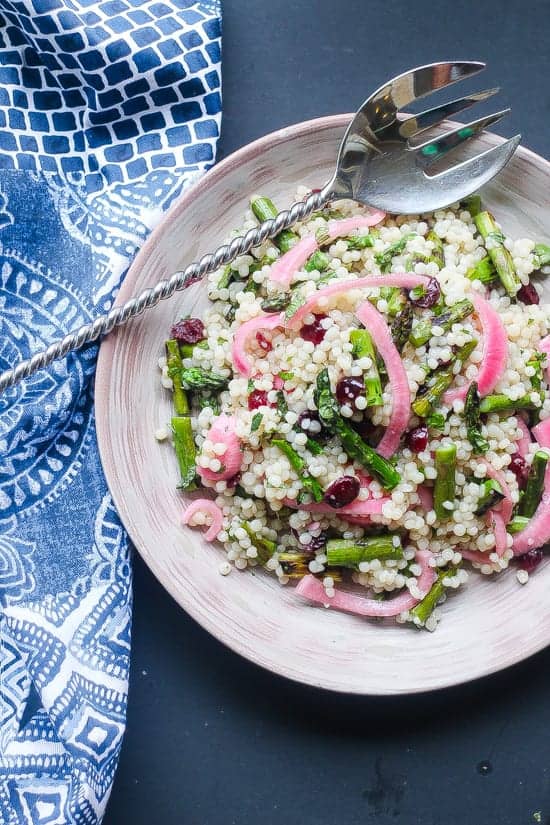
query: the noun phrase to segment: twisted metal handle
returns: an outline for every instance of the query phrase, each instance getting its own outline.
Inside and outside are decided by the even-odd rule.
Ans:
[[[3,372],[0,376],[0,393],[72,351],[77,350],[103,336],[166,299],[236,258],[307,217],[327,203],[332,195],[330,182],[319,192],[313,193],[304,201],[293,204],[290,209],[280,212],[275,218],[267,220],[257,227],[221,246],[212,254],[207,254],[181,271],[174,273],[169,279],[160,281],[152,288],[146,289],[139,295],[130,299],[121,306],[68,334],[61,340],[52,344],[45,350]]]

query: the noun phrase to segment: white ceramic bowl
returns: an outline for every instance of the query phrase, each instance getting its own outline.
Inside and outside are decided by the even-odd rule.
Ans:
[[[428,690],[463,682],[506,667],[533,654],[550,642],[550,569],[544,564],[523,588],[511,570],[494,579],[473,574],[467,586],[443,607],[443,619],[435,633],[421,632],[389,622],[383,624],[308,605],[263,571],[233,571],[225,578],[217,571],[224,556],[219,546],[206,543],[199,531],[181,527],[182,499],[176,489],[177,467],[170,445],[156,442],[153,433],[170,419],[170,393],[161,389],[157,364],[168,329],[181,312],[205,305],[203,285],[199,284],[165,302],[107,338],[101,346],[96,383],[96,402],[99,444],[107,479],[120,515],[136,547],[159,580],[186,611],[219,640],[257,664],[295,680],[333,690],[362,694],[394,694]],[[213,251],[232,228],[240,224],[250,193],[268,193],[280,207],[288,205],[299,183],[319,188],[329,177],[349,114],[302,123],[274,133],[242,149],[215,167],[172,208],[136,257],[123,285],[117,302],[125,300],[207,252]],[[550,164],[523,148],[504,171],[483,193],[484,199],[511,236],[527,236],[542,240],[550,238]],[[488,133],[480,141],[488,147],[501,139]]]

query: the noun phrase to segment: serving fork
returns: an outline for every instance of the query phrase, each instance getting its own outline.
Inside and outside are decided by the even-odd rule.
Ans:
[[[422,140],[423,133],[435,128],[448,118],[492,96],[499,89],[491,89],[459,98],[414,114],[407,114],[404,110],[419,99],[476,74],[484,68],[484,64],[474,61],[433,63],[412,69],[390,80],[374,92],[362,105],[353,118],[342,140],[333,177],[322,189],[226,244],[121,305],[70,333],[44,350],[0,374],[0,393],[70,352],[98,339],[193,283],[317,211],[330,201],[345,198],[392,213],[415,214],[432,211],[455,203],[478,189],[499,173],[512,156],[520,141],[520,134],[468,159],[454,162],[448,156],[505,115],[508,109],[483,117],[434,137]]]

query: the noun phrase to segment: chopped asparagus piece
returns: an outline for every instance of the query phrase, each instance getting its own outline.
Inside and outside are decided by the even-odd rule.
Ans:
[[[525,395],[518,399],[514,400],[503,394],[486,395],[480,402],[480,413],[485,414],[500,412],[511,412],[515,410],[534,410],[538,409],[540,405],[535,404],[531,398],[531,394]]]
[[[277,550],[277,546],[275,542],[263,537],[257,535],[251,528],[247,522],[242,522],[241,525],[249,537],[251,542],[257,551],[257,560],[262,566],[265,565]]]
[[[266,298],[262,301],[261,306],[262,310],[266,312],[275,312],[283,310],[287,308],[291,300],[292,296],[290,292],[288,292]]]
[[[189,415],[189,405],[187,397],[181,381],[181,373],[183,366],[178,342],[174,338],[165,342],[165,346],[167,355],[167,362],[168,374],[173,383],[173,401],[174,409],[177,415]]]
[[[472,303],[467,299],[459,301],[451,307],[447,308],[437,317],[436,326],[442,328],[446,332],[451,331],[453,325],[463,320],[473,313],[474,307]]]
[[[391,269],[393,257],[394,257],[400,254],[405,250],[407,243],[414,236],[414,232],[403,236],[399,240],[392,244],[385,250],[381,252],[375,253],[374,257],[377,264],[379,265],[381,272],[386,273]]]
[[[195,344],[179,344],[179,348],[180,354],[182,358],[190,358],[194,356],[194,351],[196,348],[205,350],[208,349],[208,343],[205,339]]]
[[[316,250],[309,258],[304,267],[305,271],[310,272],[314,271],[323,272],[327,269],[330,263],[330,259],[325,253],[320,250]]]
[[[180,372],[182,385],[185,389],[194,390],[200,390],[204,389],[215,390],[219,390],[223,389],[227,386],[229,379],[226,377],[214,372],[209,372],[200,367],[183,367]]]
[[[445,266],[444,249],[442,239],[431,229],[426,235],[426,240],[431,241],[433,244],[432,252],[429,260],[436,263],[440,270]]]
[[[438,412],[434,412],[427,416],[426,421],[427,426],[431,428],[439,430],[443,430],[445,426],[446,418],[444,414]]]
[[[464,417],[467,428],[467,436],[470,443],[474,449],[474,453],[483,453],[487,452],[489,445],[487,439],[483,436],[481,431],[480,410],[480,398],[478,390],[477,382],[472,382],[469,388],[465,399],[464,410]]]
[[[526,365],[533,368],[535,370],[535,374],[530,378],[531,384],[536,391],[540,391],[542,387],[543,376],[543,372],[547,357],[546,353],[538,352],[534,352],[528,360],[527,359]]]
[[[340,567],[349,567],[356,568],[362,562],[371,561],[375,559],[394,560],[399,560],[403,558],[403,550],[400,537],[394,533],[393,535],[383,535],[355,541],[346,539],[328,539],[326,546],[326,553],[329,565]]]
[[[474,220],[477,228],[484,240],[488,254],[506,291],[513,298],[521,286],[521,282],[517,274],[511,254],[504,245],[504,237],[498,228],[491,213],[484,211],[475,215]]]
[[[219,290],[228,288],[233,279],[239,274],[231,268],[233,267],[229,264],[224,268],[222,275],[219,280],[217,285],[217,289]]]
[[[420,319],[413,327],[409,336],[410,343],[416,348],[425,345],[430,340],[432,332],[431,322],[426,319]]]
[[[475,218],[481,211],[482,207],[481,196],[477,194],[472,195],[468,196],[461,201],[461,205],[467,209],[471,216]]]
[[[550,246],[540,243],[536,244],[533,250],[533,254],[535,259],[535,266],[539,269],[546,266],[550,266]]]
[[[367,248],[373,247],[375,239],[375,237],[372,232],[367,234],[361,235],[352,236],[345,238],[349,250],[361,250]]]
[[[486,479],[479,485],[480,489],[480,494],[478,500],[478,505],[475,512],[476,516],[482,516],[504,498],[504,495],[501,487],[499,483],[493,479]]]
[[[188,415],[176,416],[171,418],[171,424],[173,435],[173,442],[180,472],[180,482],[177,487],[190,491],[196,489],[196,466],[195,462],[196,452],[190,416]]]
[[[415,400],[412,404],[412,409],[419,417],[424,418],[432,412],[434,407],[442,395],[451,385],[455,377],[454,367],[456,363],[464,364],[475,348],[477,344],[477,340],[472,340],[461,347],[452,358],[450,362],[436,369],[429,375],[426,383],[419,391]]]
[[[201,392],[196,395],[196,400],[200,409],[203,409],[207,407],[211,408],[214,414],[217,415],[221,412],[221,407],[220,402],[217,396],[213,395],[209,392]]]
[[[280,417],[283,419],[288,411],[288,405],[283,391],[279,390],[277,393],[277,399],[276,403],[277,407],[277,411]]]
[[[282,439],[272,439],[271,443],[283,452],[290,464],[297,474],[305,490],[311,494],[315,502],[320,502],[323,498],[323,491],[321,486],[315,478],[309,475],[305,461],[288,442]]]
[[[369,372],[364,374],[365,394],[367,403],[367,407],[379,406],[383,403],[382,392],[382,387],[376,363],[376,351],[370,333],[365,329],[355,329],[350,332],[350,341],[353,346],[352,354],[357,359],[368,357],[372,362],[372,366]]]
[[[328,371],[325,367],[317,376],[317,385],[314,397],[321,421],[330,432],[339,437],[345,451],[351,460],[356,460],[378,479],[384,488],[391,490],[400,482],[401,476],[394,466],[363,441],[363,440],[348,422],[344,420],[340,413],[338,403],[331,391]]]
[[[251,199],[250,206],[253,214],[260,223],[277,217],[278,212],[273,202],[267,197],[257,196]],[[273,239],[275,244],[283,254],[289,250],[299,239],[298,235],[290,230],[284,230]]]
[[[410,615],[413,619],[417,618],[419,625],[424,625],[431,614],[444,594],[445,590],[444,579],[455,575],[456,570],[442,570],[439,572],[436,580],[427,594],[415,607],[410,610]]]
[[[306,301],[305,295],[303,293],[301,289],[295,289],[290,301],[287,306],[285,312],[285,319],[288,320],[291,318]]]
[[[443,520],[448,519],[451,514],[455,497],[455,490],[456,456],[457,450],[456,445],[451,444],[438,447],[435,451],[435,468],[437,474],[434,485],[434,509],[439,520]],[[449,508],[443,505],[451,503]]]
[[[477,280],[486,285],[489,285],[498,280],[496,270],[490,257],[488,255],[483,258],[473,267],[466,272],[466,277],[472,281]]]
[[[515,534],[522,531],[526,527],[530,520],[527,516],[515,515],[512,519],[507,526],[507,531],[511,534]]]
[[[519,504],[519,515],[530,518],[535,514],[541,500],[544,487],[544,480],[549,457],[548,453],[543,450],[538,450],[534,455],[532,464],[529,473],[524,493]]]
[[[399,353],[402,353],[404,346],[410,338],[412,332],[413,318],[413,309],[408,302],[395,317],[391,325],[391,332],[393,341]]]

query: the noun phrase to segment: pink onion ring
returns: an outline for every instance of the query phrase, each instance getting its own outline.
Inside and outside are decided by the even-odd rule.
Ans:
[[[508,350],[507,335],[503,324],[498,314],[486,299],[474,293],[472,300],[482,328],[483,348],[483,355],[477,378],[478,391],[481,396],[485,396],[493,390],[502,376],[506,365]],[[450,407],[455,399],[465,400],[469,384],[458,388],[449,390],[443,395],[443,403]]]
[[[182,523],[187,526],[190,522],[195,514],[199,512],[211,516],[211,523],[205,535],[206,541],[211,541],[215,540],[223,525],[223,513],[217,504],[210,499],[203,498],[192,501],[187,507],[182,518]],[[192,525],[195,526],[204,526],[202,525]]]
[[[336,590],[334,596],[329,598],[321,581],[312,575],[307,575],[298,583],[295,593],[313,602],[332,607],[347,612],[366,617],[386,617],[398,615],[413,608],[420,600],[411,595],[408,590],[386,601],[379,601],[359,595]],[[436,572],[428,563],[432,555],[429,551],[417,551],[415,561],[421,566],[422,571],[416,582],[423,599],[428,592],[436,579]]]
[[[232,345],[232,359],[234,367],[245,377],[249,378],[252,374],[252,366],[245,349],[248,342],[257,332],[266,329],[274,330],[278,327],[285,327],[284,316],[280,314],[267,314],[258,316],[247,321],[240,325],[235,334]]]
[[[410,393],[407,374],[400,355],[393,342],[390,330],[384,318],[372,304],[368,301],[361,304],[356,311],[356,316],[367,329],[371,335],[375,346],[385,364],[388,375],[388,384],[391,388],[392,394],[392,408],[389,422],[384,434],[376,449],[381,456],[388,458],[392,456],[398,448],[402,434],[406,431],[410,417]]]
[[[270,280],[275,283],[288,288],[292,280],[293,275],[303,267],[308,259],[319,246],[314,235],[310,235],[300,240],[287,252],[275,261],[270,272]],[[385,213],[374,209],[370,215],[360,215],[340,220],[332,220],[328,222],[328,230],[329,240],[333,240],[338,237],[348,235],[352,230],[363,227],[371,227],[381,222],[385,218]]]
[[[520,556],[547,543],[550,539],[550,461],[545,474],[543,495],[536,511],[525,528],[513,536],[512,550],[515,556]],[[533,428],[532,432],[539,446],[546,449],[550,448],[550,419],[545,419]]]

